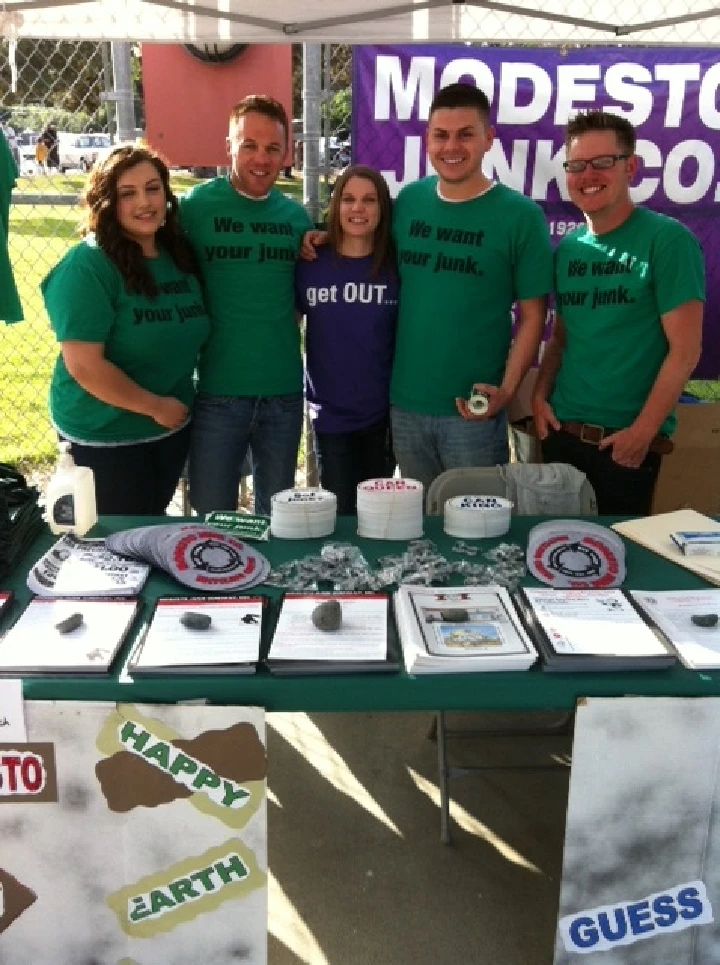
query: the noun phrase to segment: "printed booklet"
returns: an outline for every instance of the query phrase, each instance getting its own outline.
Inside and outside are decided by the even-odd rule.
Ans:
[[[500,586],[437,588],[401,585],[394,597],[396,621],[407,672],[414,674],[526,670],[537,660],[537,651],[523,627],[507,590]]]

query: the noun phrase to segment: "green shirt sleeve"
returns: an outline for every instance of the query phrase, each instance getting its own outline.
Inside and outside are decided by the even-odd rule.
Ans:
[[[698,241],[694,234],[679,222],[668,222],[672,227],[657,236],[651,258],[653,279],[658,311],[660,316],[692,300],[705,300],[705,276],[703,255]]]
[[[521,221],[522,226],[518,236],[514,262],[515,266],[515,298],[520,301],[545,296],[553,290],[553,254],[548,227],[542,210],[534,203],[527,206],[527,212]]]
[[[52,327],[59,342],[69,340],[102,343],[106,341],[114,322],[116,295],[120,281],[116,270],[101,251],[88,247],[84,242],[69,252],[41,283],[41,288]]]

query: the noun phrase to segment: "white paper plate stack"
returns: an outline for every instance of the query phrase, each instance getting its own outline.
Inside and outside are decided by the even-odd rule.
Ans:
[[[510,527],[512,502],[502,497],[469,495],[456,497],[446,500],[444,508],[444,530],[448,535],[464,538],[473,538],[496,537],[507,533]]]
[[[533,527],[528,535],[527,566],[530,574],[539,581],[558,588],[609,588],[621,586],[626,574],[624,543],[619,536],[609,528],[600,525],[578,520],[552,520]]]
[[[373,478],[359,484],[357,490],[358,537],[395,540],[419,538],[423,533],[423,484],[414,479]]]
[[[337,501],[336,495],[324,489],[308,487],[285,490],[273,495],[271,503],[271,518],[270,529],[273,536],[286,539],[301,539],[327,536],[333,533],[336,525]]]

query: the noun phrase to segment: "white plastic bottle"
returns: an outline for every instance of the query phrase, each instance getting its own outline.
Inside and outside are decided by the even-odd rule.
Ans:
[[[70,443],[64,441],[59,444],[60,454],[55,472],[49,481],[46,499],[46,513],[48,525],[53,533],[58,534],[71,532],[78,536],[84,535],[96,522],[97,516],[94,477],[92,469],[75,464],[70,451]]]

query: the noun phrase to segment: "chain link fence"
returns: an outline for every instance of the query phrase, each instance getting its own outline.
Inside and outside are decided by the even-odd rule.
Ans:
[[[88,170],[98,151],[110,146],[107,94],[113,87],[108,43],[21,39],[16,42],[0,41],[0,118],[20,172],[11,205],[9,235],[10,254],[24,310],[25,322],[1,328],[0,461],[14,463],[27,470],[46,464],[56,456],[56,441],[47,416],[47,395],[50,373],[58,350],[44,310],[39,287],[42,278],[77,239],[80,214],[77,202]],[[49,150],[45,159],[37,149],[38,137],[51,126],[57,131],[56,150]]]

